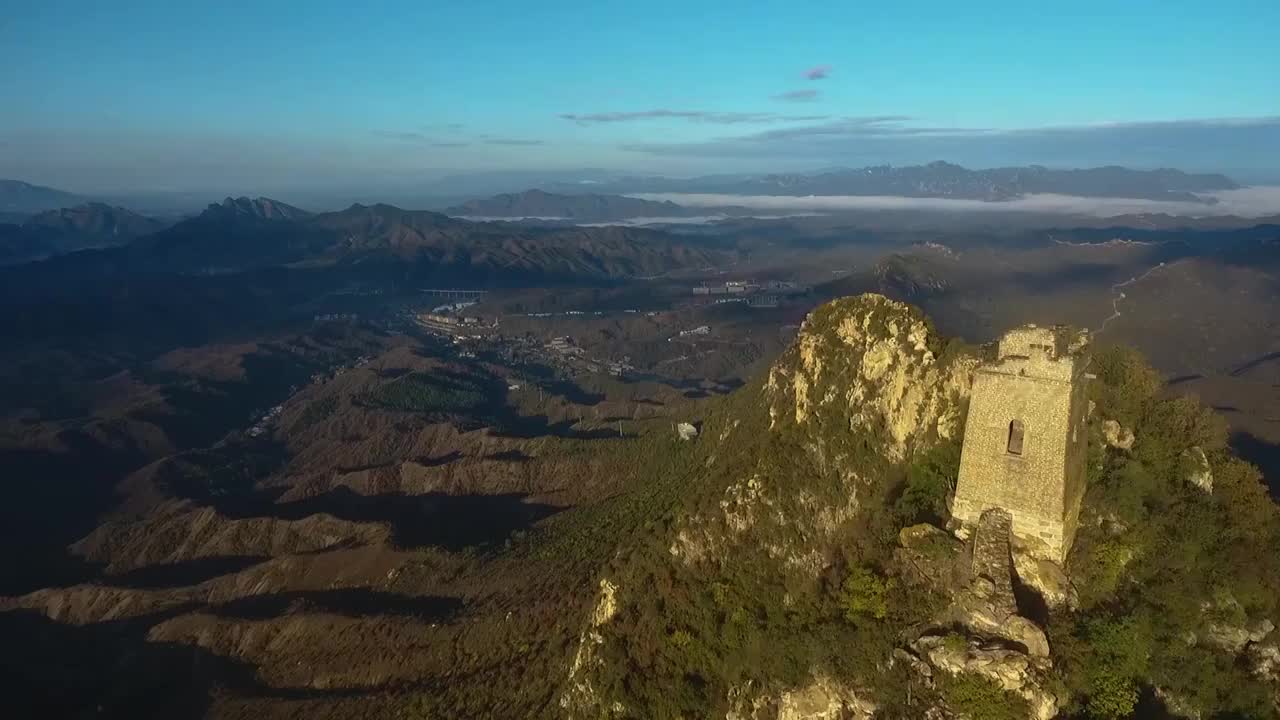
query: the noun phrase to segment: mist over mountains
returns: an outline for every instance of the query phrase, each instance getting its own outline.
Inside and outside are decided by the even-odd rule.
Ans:
[[[1236,189],[1240,186],[1226,176],[1218,174],[1191,174],[1172,169],[1136,170],[1115,166],[1074,170],[1060,170],[1037,166],[971,170],[948,162],[939,161],[921,166],[894,167],[889,165],[858,168],[839,168],[804,174],[777,174],[734,176],[713,175],[684,179],[653,177],[627,177],[592,185],[595,191],[625,193],[706,193],[801,196],[814,195],[866,195],[968,199],[991,201],[1009,200],[1030,194],[1058,194],[1088,197],[1119,197],[1157,200],[1200,201],[1198,193]]]
[[[471,200],[445,209],[446,214],[465,217],[488,218],[546,218],[567,219],[582,222],[598,222],[638,217],[677,217],[693,213],[672,201],[653,201],[616,195],[588,194],[555,194],[535,189],[519,193],[505,193],[488,198]]]
[[[925,165],[822,169],[804,173],[718,174],[684,178],[593,169],[534,171],[485,171],[456,174],[434,179],[409,179],[381,183],[376,191],[369,188],[330,191],[275,189],[268,194],[313,210],[339,209],[357,201],[368,205],[386,201],[401,206],[446,210],[449,214],[486,217],[557,216],[588,222],[605,221],[627,216],[678,216],[680,211],[671,207],[645,206],[616,199],[587,201],[578,198],[571,207],[562,199],[528,194],[531,190],[551,195],[709,194],[792,197],[879,196],[1005,202],[1042,194],[1205,204],[1214,204],[1212,193],[1237,190],[1242,186],[1224,174],[1188,173],[1173,169],[1138,170],[1115,166],[1080,169],[1055,169],[1039,166],[971,169],[940,161]],[[201,199],[201,193],[120,193],[92,198],[18,181],[0,181],[0,221],[20,219],[22,215],[96,200],[150,214],[177,215],[195,213],[212,198]],[[477,197],[498,196],[479,205]]]

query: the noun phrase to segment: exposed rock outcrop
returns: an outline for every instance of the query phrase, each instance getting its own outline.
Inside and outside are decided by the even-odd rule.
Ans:
[[[826,564],[833,532],[857,513],[870,478],[862,469],[905,460],[916,448],[957,435],[963,423],[963,411],[977,359],[963,355],[941,362],[934,351],[942,344],[919,310],[875,294],[837,300],[814,311],[801,327],[794,343],[772,367],[763,389],[770,435],[794,439],[804,457],[779,466],[779,458],[761,456],[753,472],[732,480],[719,502],[719,513],[693,515],[678,523],[669,547],[672,555],[689,564],[718,559],[728,547],[747,541],[760,526],[786,527],[796,541],[770,548],[770,555],[783,561],[785,568],[813,579]],[[809,487],[779,486],[777,476],[792,473],[797,462],[808,462],[816,474]],[[734,433],[744,432],[735,425],[720,432],[720,445]]]
[[[1206,493],[1212,493],[1214,480],[1211,466],[1203,449],[1199,447],[1193,447],[1180,454],[1180,467],[1184,481],[1190,483]]]
[[[961,647],[942,636],[925,636],[913,643],[913,650],[937,672],[943,672],[953,675],[964,673],[979,675],[993,681],[1002,688],[1018,695],[1027,701],[1032,717],[1038,720],[1050,720],[1056,716],[1061,704],[1059,700],[1047,687],[1050,680],[1048,662],[1038,661],[1019,651],[969,640]]]
[[[818,674],[805,686],[784,691],[773,695],[752,693],[748,687],[730,693],[731,710],[726,714],[726,720],[872,720],[877,709],[876,704],[860,694],[857,690],[824,674]]]
[[[1184,697],[1176,694],[1165,688],[1156,688],[1153,692],[1163,705],[1169,717],[1185,720],[1202,720],[1202,714]]]
[[[982,514],[972,542],[972,562],[968,587],[955,595],[951,605],[935,622],[940,626],[960,626],[979,637],[1012,643],[1032,657],[1045,658],[1049,656],[1048,640],[1042,630],[1031,621],[1019,615],[1013,585],[1013,565],[1011,547],[1011,514],[999,508],[988,510]]]
[[[1127,451],[1132,449],[1135,441],[1135,436],[1131,429],[1125,428],[1116,420],[1108,419],[1103,422],[1102,427],[1104,441],[1110,447]]]
[[[1265,643],[1255,643],[1248,648],[1246,659],[1254,676],[1267,683],[1272,689],[1272,701],[1276,708],[1280,711],[1280,645],[1275,640]]]
[[[731,413],[707,419],[694,449],[706,470],[693,492],[705,493],[692,511],[674,518],[661,541],[665,558],[644,560],[678,565],[678,581],[699,584],[735,582],[742,574],[728,566],[743,563],[806,594],[822,587],[824,575],[846,562],[850,530],[869,502],[878,502],[895,467],[942,441],[960,437],[976,358],[965,352],[944,352],[946,345],[917,309],[873,294],[836,300],[817,309],[807,317],[792,345],[772,366],[762,386],[739,390]],[[871,698],[843,677],[818,675],[803,687],[758,683],[719,689],[738,718],[860,718],[869,715]],[[587,618],[560,702],[568,717],[595,718],[622,712],[605,690],[627,671],[603,665],[603,658],[638,640],[625,637],[622,625]],[[904,553],[903,563],[915,562],[922,572],[950,572],[956,566],[945,558],[962,545],[935,527]],[[618,588],[616,603],[644,605],[642,588]],[[938,562],[928,560],[927,544],[937,541]],[[786,607],[789,596],[777,600]]]
[[[924,586],[940,592],[963,585],[966,575],[957,562],[964,550],[963,543],[950,534],[930,524],[919,524],[903,528],[899,534],[899,547],[895,549],[895,574],[912,585]]]
[[[940,363],[930,345],[937,340],[919,311],[876,294],[838,300],[817,310],[804,323],[793,346],[771,370],[765,387],[770,403],[771,429],[790,417],[798,427],[820,422],[819,416],[837,414],[853,431],[884,431],[884,451],[891,460],[902,460],[912,445],[925,437],[953,438],[963,421],[961,400],[968,395],[976,359],[967,357],[948,364]]]
[[[1062,567],[1053,562],[1024,551],[1016,542],[1013,548],[1013,560],[1017,580],[1024,586],[1036,592],[1049,608],[1076,608],[1079,601],[1077,592]]]
[[[1211,645],[1233,653],[1238,653],[1244,650],[1248,645],[1259,643],[1268,638],[1275,627],[1271,620],[1265,618],[1257,622],[1247,625],[1239,625],[1215,622],[1208,625],[1204,638],[1207,643]]]
[[[617,612],[617,586],[607,578],[601,578],[596,602],[593,607],[587,627],[579,637],[577,649],[570,668],[567,685],[559,700],[559,705],[573,716],[581,715],[599,718],[619,717],[626,709],[619,704],[608,702],[601,698],[592,682],[591,673],[601,662],[598,655],[599,646],[605,641],[600,629],[612,620]]]
[[[1022,697],[1037,720],[1048,720],[1056,715],[1062,703],[1050,688],[1049,644],[1044,633],[1035,623],[1019,614],[1013,585],[1014,566],[1011,542],[1012,517],[1007,511],[996,508],[983,513],[970,541],[969,583],[954,593],[950,605],[908,644],[917,661],[912,665],[928,677],[933,677],[936,672],[977,674]],[[907,539],[913,544],[927,533],[914,530]]]
[[[875,713],[876,704],[861,698],[851,689],[824,677],[818,677],[812,684],[799,689],[783,692],[777,716],[777,720],[870,720]]]

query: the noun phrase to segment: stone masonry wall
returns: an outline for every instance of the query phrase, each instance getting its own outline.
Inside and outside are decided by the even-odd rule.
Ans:
[[[971,578],[984,578],[991,582],[991,594],[988,599],[992,606],[994,616],[1006,617],[1017,613],[1016,600],[1013,589],[1013,570],[1010,539],[1012,520],[1010,513],[1002,509],[996,508],[982,512],[975,529],[971,571]]]
[[[1083,373],[1086,357],[1075,354],[1057,356],[1066,349],[1060,332],[1027,327],[1009,333],[1000,341],[1000,359],[979,368],[975,375],[952,514],[964,525],[974,526],[985,509],[1000,507],[1011,513],[1013,532],[1033,553],[1060,562],[1070,548],[1084,488],[1084,463],[1087,443],[1084,419],[1087,403]],[[1024,430],[1021,455],[1007,452],[1011,421],[1021,420]]]

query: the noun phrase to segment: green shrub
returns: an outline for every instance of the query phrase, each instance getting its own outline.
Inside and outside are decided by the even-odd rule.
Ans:
[[[881,577],[865,567],[854,566],[841,585],[841,599],[845,616],[850,622],[859,623],[870,619],[883,620],[888,612],[887,598],[892,587],[892,581]]]
[[[1133,428],[1145,414],[1149,406],[1164,385],[1161,375],[1148,364],[1141,354],[1131,348],[1116,346],[1095,351],[1090,369],[1097,377],[1097,381],[1089,384],[1090,393],[1097,406],[1097,415],[1102,418],[1115,420],[1125,427]]]
[[[948,501],[954,490],[960,462],[961,446],[958,440],[931,448],[909,466],[903,491],[895,503],[894,512],[903,526],[925,522],[940,526],[945,525],[948,518]]]
[[[949,707],[959,715],[977,720],[1024,720],[1031,715],[1026,701],[1021,697],[1004,689],[991,679],[971,673],[960,673],[953,675],[938,672],[937,683],[939,692]]]

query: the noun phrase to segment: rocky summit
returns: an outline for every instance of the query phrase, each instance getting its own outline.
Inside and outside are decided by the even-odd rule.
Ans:
[[[1222,487],[1199,480],[1212,467],[1231,470],[1238,493],[1257,494],[1257,479],[1217,443],[1215,452],[1179,448],[1193,439],[1160,423],[1181,412],[1185,423],[1204,422],[1201,410],[1151,395],[1140,360],[1119,350],[1099,352],[1087,420],[1089,490],[1083,503],[1078,541],[1065,561],[1056,563],[1015,534],[1012,511],[993,506],[973,525],[950,518],[976,369],[996,358],[996,348],[971,347],[941,338],[920,311],[876,294],[827,303],[807,317],[794,342],[756,386],[741,390],[706,421],[680,506],[646,537],[622,548],[597,581],[596,598],[577,639],[558,706],[568,717],[889,718],[1054,718],[1079,713],[1120,719],[1142,710],[1157,691],[1186,709],[1251,703],[1272,713],[1280,696],[1267,673],[1275,599],[1252,595],[1246,569],[1233,565],[1234,581],[1200,575],[1174,604],[1193,615],[1159,615],[1166,598],[1137,601],[1132,594],[1161,587],[1159,548],[1181,514],[1225,513],[1222,520],[1248,534],[1225,497],[1207,500]],[[1178,666],[1188,656],[1222,669],[1213,682],[1250,687],[1251,700],[1211,700],[1196,691],[1196,677]],[[1121,513],[1143,516],[1144,528],[1116,517],[1116,497],[1135,490],[1124,484],[1141,475],[1168,504]],[[1228,604],[1232,631],[1216,631],[1198,643],[1181,628],[1219,601]],[[1263,548],[1242,537],[1228,555],[1257,555]],[[1136,428],[1129,443],[1115,443],[1117,417]],[[1188,453],[1197,459],[1192,481],[1184,480]],[[1276,541],[1274,512],[1264,531]],[[1232,562],[1219,554],[1214,574]]]

